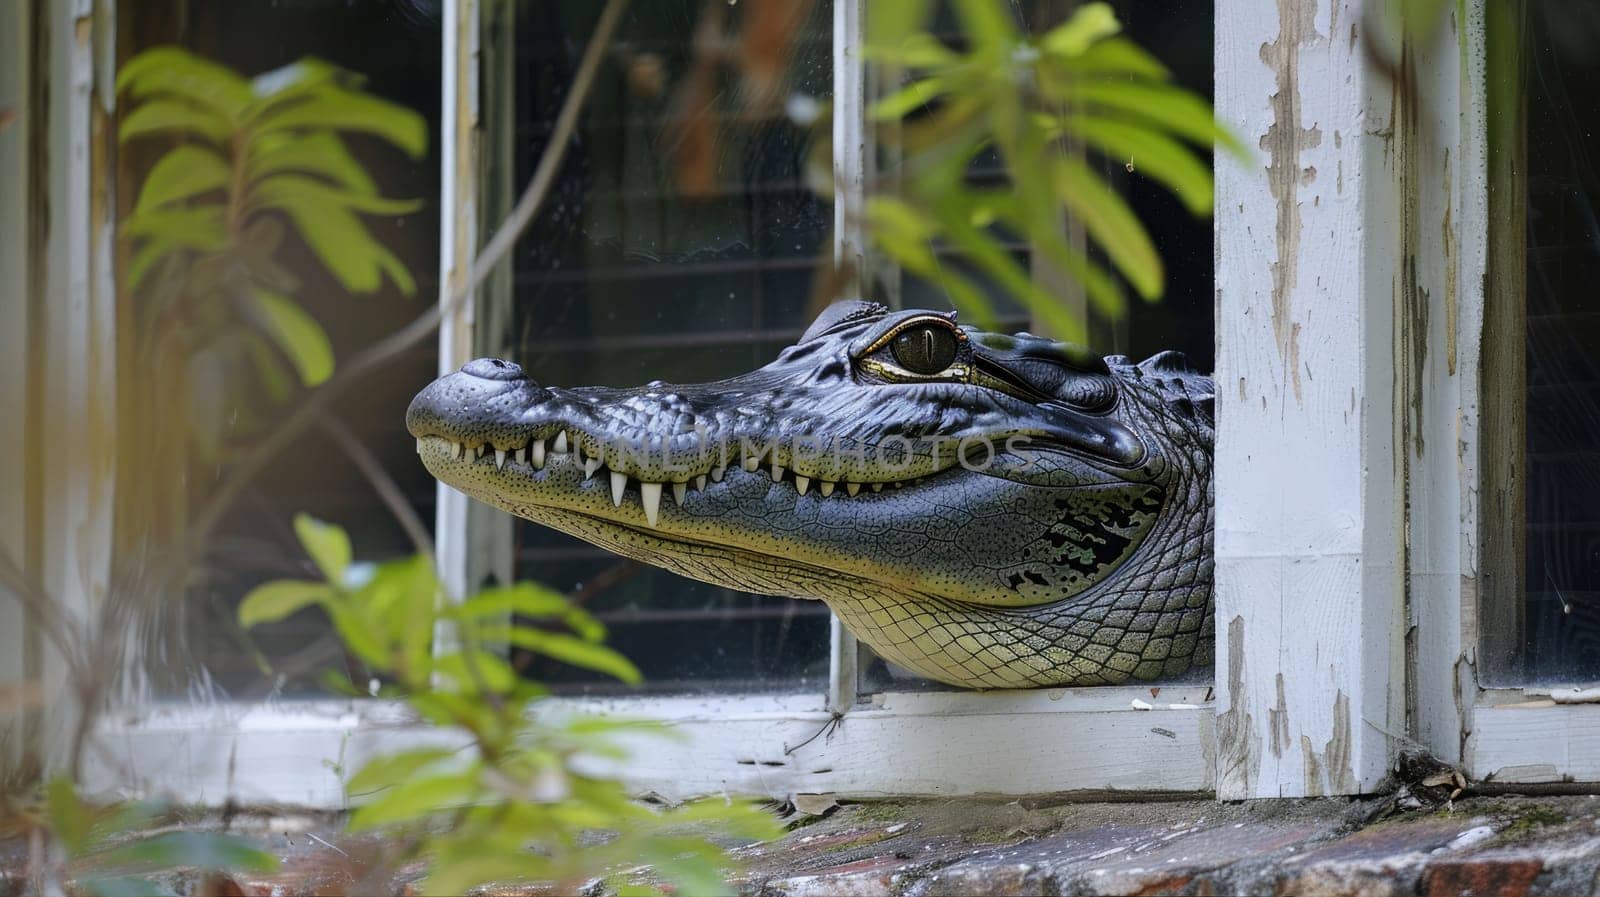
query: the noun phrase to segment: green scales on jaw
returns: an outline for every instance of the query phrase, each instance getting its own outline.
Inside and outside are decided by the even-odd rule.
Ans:
[[[887,659],[935,680],[976,688],[1088,685],[1176,675],[1211,659],[1213,382],[1173,352],[1137,362],[1026,334],[1003,335],[960,325],[951,313],[891,310],[856,300],[832,306],[772,363],[745,374],[712,383],[563,388],[536,384],[510,362],[482,358],[424,388],[406,414],[422,460],[435,476],[475,498],[635,559],[729,588],[825,601],[854,634]]]

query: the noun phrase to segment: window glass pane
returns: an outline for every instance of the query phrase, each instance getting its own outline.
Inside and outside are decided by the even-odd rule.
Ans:
[[[1113,319],[1087,305],[1072,282],[1046,284],[1065,303],[1081,310],[1090,348],[1102,355],[1123,354],[1139,360],[1166,349],[1184,352],[1197,370],[1211,372],[1214,363],[1212,223],[1189,213],[1173,194],[1157,183],[1137,175],[1138,160],[1110,159],[1089,153],[1084,160],[1123,194],[1146,228],[1166,268],[1165,293],[1158,302],[1130,301],[1125,315]],[[1156,4],[1120,2],[1112,4],[1128,35],[1170,69],[1175,82],[1210,101],[1213,84],[1213,3]],[[950,688],[921,678],[880,659],[863,645],[861,691]],[[1044,332],[1004,289],[945,254],[942,262],[982,285],[999,311],[1001,329]],[[1040,34],[1065,20],[1080,4],[1063,0],[1026,0],[1012,5],[1013,12],[1030,34]],[[948,309],[953,304],[939,284],[904,273],[900,285],[902,307]],[[973,184],[1006,184],[1006,169],[994,150],[981,154],[969,169],[968,178]],[[954,46],[961,41],[957,16],[942,3],[931,29]],[[883,146],[879,163],[891,178],[900,162]],[[1011,247],[1016,258],[1027,268],[1031,248],[1019,240]],[[1083,236],[1064,218],[1063,233],[1083,247]],[[1197,668],[1183,678],[1208,679],[1211,670]],[[1091,256],[1104,264],[1105,258],[1090,245]]]
[[[126,298],[117,322],[125,394],[118,422],[120,447],[115,588],[151,610],[136,637],[157,690],[180,694],[200,690],[244,699],[322,691],[321,673],[344,668],[344,650],[321,611],[305,610],[280,623],[241,631],[235,609],[246,591],[269,579],[316,576],[290,526],[294,514],[305,512],[348,529],[357,561],[374,562],[412,553],[415,549],[355,462],[322,428],[312,426],[244,485],[222,515],[196,564],[182,556],[201,518],[235,473],[233,464],[293,408],[304,390],[280,345],[264,341],[244,283],[267,283],[325,332],[336,365],[425,312],[437,297],[437,218],[441,27],[436,6],[418,2],[242,0],[214,3],[180,1],[120,4],[117,17],[122,67],[151,47],[176,46],[247,79],[310,58],[347,69],[368,93],[420,116],[427,143],[403,148],[355,130],[340,135],[357,177],[370,179],[378,196],[421,201],[416,213],[359,215],[370,236],[391,252],[415,287],[408,292],[387,275],[371,290],[341,283],[302,230],[277,211],[259,210],[228,218],[228,245],[214,252],[192,254],[131,283],[142,243],[125,232],[118,276]],[[429,339],[370,378],[327,414],[386,471],[426,526],[432,526],[434,486],[404,429],[404,412],[417,387],[436,373],[436,345]],[[177,147],[204,145],[193,137],[162,133],[125,142],[117,149],[120,214],[126,230],[142,185],[156,163]],[[222,204],[231,195],[221,188],[187,200],[189,208]],[[141,100],[124,93],[117,112],[125,122]],[[232,165],[233,147],[218,150]]]
[[[1521,644],[1524,677],[1586,682],[1600,677],[1600,301],[1594,289],[1600,273],[1600,58],[1593,51],[1600,39],[1600,7],[1584,2],[1527,3],[1526,83],[1527,313],[1527,524],[1526,593]]]
[[[831,10],[827,4],[709,4],[696,0],[667,0],[630,5],[545,210],[518,246],[509,324],[492,351],[516,360],[540,384],[635,386],[651,381],[692,382],[720,379],[764,364],[799,337],[818,309],[813,290],[818,259],[827,255],[833,210],[804,180],[812,131],[789,115],[831,95]],[[616,555],[535,523],[516,521],[515,573],[568,592],[609,626],[611,644],[640,666],[648,690],[822,689],[827,675],[828,610],[822,603],[749,595],[687,579]],[[524,184],[539,158],[601,4],[522,2],[515,9],[515,184]],[[586,691],[612,687],[584,673],[531,657],[518,657],[535,678]],[[780,82],[763,90],[764,71],[783,72]]]

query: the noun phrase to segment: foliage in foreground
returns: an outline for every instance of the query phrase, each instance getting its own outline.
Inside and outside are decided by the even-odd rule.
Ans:
[[[574,887],[596,877],[613,877],[644,864],[686,894],[723,893],[730,860],[709,834],[753,840],[777,836],[773,818],[746,801],[708,800],[668,809],[651,808],[631,799],[621,783],[596,770],[627,759],[629,736],[666,734],[638,721],[578,717],[562,720],[542,719],[535,705],[547,694],[486,645],[511,645],[629,682],[640,679],[632,663],[603,644],[604,626],[560,594],[530,583],[485,590],[457,604],[448,602],[427,558],[420,556],[387,562],[366,573],[352,565],[350,541],[342,529],[300,515],[294,528],[323,579],[273,581],[254,590],[239,607],[240,623],[249,626],[275,621],[314,604],[327,613],[352,656],[381,683],[377,693],[402,699],[443,734],[436,745],[373,759],[349,779],[346,789],[357,806],[349,822],[353,831],[380,828],[412,837],[416,852],[430,863],[425,893],[457,893],[484,882],[527,879]],[[433,644],[440,623],[455,645]]]
[[[1119,191],[1089,160],[1147,177],[1171,191],[1194,216],[1211,215],[1213,180],[1207,152],[1215,145],[1242,154],[1241,144],[1216,122],[1209,102],[1175,84],[1163,65],[1126,36],[1108,3],[1084,3],[1067,21],[1034,38],[1023,33],[1008,5],[985,0],[954,1],[964,49],[951,46],[923,28],[933,7],[929,0],[882,0],[869,6],[867,59],[889,70],[888,82],[907,72],[910,83],[872,106],[880,141],[899,144],[904,157],[900,194],[881,193],[868,199],[865,214],[869,232],[878,246],[906,270],[943,286],[959,309],[982,322],[995,318],[990,298],[971,277],[940,262],[933,246],[941,241],[979,273],[1020,300],[1034,317],[1060,338],[1083,339],[1083,324],[1018,261],[1003,234],[1018,236],[1034,248],[1034,264],[1046,264],[1081,284],[1090,302],[1112,319],[1125,315],[1124,281],[1143,299],[1156,300],[1164,292],[1164,264],[1145,228]],[[967,178],[974,159],[996,150],[1010,182],[998,185],[971,184]],[[1062,214],[1081,224],[1097,252],[1090,254],[1066,239]]]
[[[168,831],[143,835],[159,826],[168,814],[162,805],[146,802],[100,805],[82,799],[69,778],[52,779],[46,790],[45,819],[39,821],[50,830],[60,867],[34,871],[55,879],[65,878],[69,866],[74,872],[75,891],[99,897],[129,897],[175,893],[156,879],[177,867],[217,870],[275,871],[278,860],[239,836],[203,831]]]

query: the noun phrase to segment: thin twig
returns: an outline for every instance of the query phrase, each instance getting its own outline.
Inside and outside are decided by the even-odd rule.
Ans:
[[[331,415],[324,413],[318,417],[318,424],[342,449],[367,479],[412,542],[417,552],[427,557],[431,566],[434,556],[434,545],[428,530],[397,484],[370,450],[344,425]]]
[[[0,545],[0,584],[7,586],[25,608],[33,614],[35,620],[46,636],[55,646],[72,669],[76,670],[76,653],[71,648],[68,625],[47,591],[30,577],[4,547]]]
[[[446,315],[453,315],[478,289],[507,254],[541,208],[563,159],[607,48],[628,0],[608,0],[583,56],[546,148],[532,177],[512,211],[474,261],[466,278],[455,287],[447,301],[434,306],[404,327],[362,350],[339,368],[321,387],[308,394],[301,403],[238,463],[195,518],[185,558],[186,564],[194,559],[209,534],[244,485],[255,477],[341,395],[364,377],[418,344],[438,327]]]

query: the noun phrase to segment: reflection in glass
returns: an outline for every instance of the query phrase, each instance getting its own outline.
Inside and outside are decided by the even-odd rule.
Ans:
[[[546,209],[519,245],[507,331],[490,350],[519,361],[537,382],[561,385],[637,385],[653,380],[688,382],[719,379],[766,363],[801,334],[816,311],[815,270],[829,243],[833,210],[805,180],[810,137],[805,111],[827,102],[832,82],[831,11],[826,4],[729,4],[675,0],[631,5]],[[822,603],[739,594],[624,559],[547,528],[518,520],[515,531],[515,574],[568,592],[608,625],[612,645],[639,665],[650,691],[781,689],[820,691],[827,678],[828,613]],[[523,183],[537,162],[598,7],[591,3],[526,3],[515,8],[515,182]],[[589,689],[611,687],[579,671],[521,656],[534,678]]]

